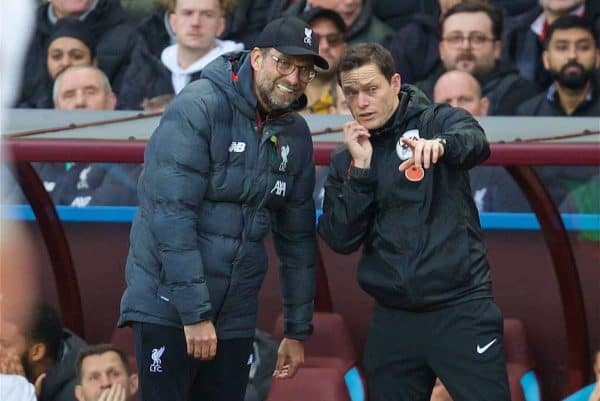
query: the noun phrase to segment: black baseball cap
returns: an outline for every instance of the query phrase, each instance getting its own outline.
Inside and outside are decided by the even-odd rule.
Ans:
[[[95,57],[96,40],[86,24],[78,19],[74,18],[65,18],[57,21],[56,25],[47,42],[47,48],[55,40],[62,37],[68,37],[76,39],[80,41],[86,45],[90,51],[92,59]]]
[[[307,11],[300,16],[311,25],[316,19],[323,18],[331,21],[342,34],[345,34],[347,28],[345,23],[343,19],[336,11],[330,9],[315,7]]]
[[[328,62],[318,54],[319,39],[308,24],[302,20],[296,17],[289,16],[276,19],[267,24],[256,40],[255,46],[261,48],[274,48],[284,54],[291,56],[299,56],[308,55],[313,56],[315,65],[325,70],[329,68]]]

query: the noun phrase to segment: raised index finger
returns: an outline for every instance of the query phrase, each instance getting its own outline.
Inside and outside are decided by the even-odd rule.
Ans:
[[[417,143],[417,140],[410,138],[406,137],[402,137],[404,138],[401,138],[401,141],[408,146],[409,146],[413,151]]]

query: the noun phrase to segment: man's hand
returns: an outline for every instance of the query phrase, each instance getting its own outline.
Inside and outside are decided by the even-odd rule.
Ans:
[[[189,355],[194,358],[202,360],[210,360],[215,357],[217,350],[217,338],[215,328],[211,320],[207,320],[191,325],[184,325],[184,331],[186,340],[188,356]]]
[[[355,121],[351,121],[344,124],[343,131],[344,129],[344,142],[346,145],[354,160],[354,166],[362,169],[370,168],[371,159],[373,150],[370,140],[370,134],[367,129],[359,124]]]
[[[34,388],[36,396],[38,399],[40,396],[43,384],[44,381],[47,375],[46,373],[41,373],[36,379],[34,384]]]
[[[7,350],[4,346],[0,345],[0,374],[8,374],[16,375],[25,376],[24,370],[19,357],[13,352]]]
[[[274,377],[280,379],[285,379],[294,377],[299,367],[304,361],[304,346],[303,341],[285,338],[281,342],[278,351],[278,356],[275,370],[273,374]]]
[[[401,141],[411,148],[413,155],[410,159],[406,160],[400,165],[399,170],[402,172],[406,170],[413,165],[417,167],[423,167],[426,169],[437,162],[444,154],[444,147],[440,140],[434,139],[429,140],[420,138],[421,139],[416,140],[408,138],[402,138]]]
[[[128,397],[127,391],[124,387],[119,384],[115,383],[109,388],[103,390],[98,399],[98,401],[127,401]]]

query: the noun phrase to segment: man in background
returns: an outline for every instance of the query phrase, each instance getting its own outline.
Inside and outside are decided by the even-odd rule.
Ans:
[[[138,389],[138,376],[133,371],[126,354],[120,349],[110,344],[101,344],[84,347],[80,351],[77,360],[74,365],[78,382],[74,394],[77,401],[133,401]]]
[[[503,16],[501,11],[492,5],[480,2],[464,2],[451,7],[442,18],[441,25],[441,37],[439,45],[439,52],[442,65],[426,80],[415,84],[431,97],[433,93],[433,87],[440,75],[447,71],[456,70],[466,71],[475,77],[479,82],[483,93],[490,101],[489,115],[513,115],[518,105],[525,100],[534,96],[537,92],[535,85],[519,76],[518,71],[510,65],[503,62],[500,57],[502,44],[501,39],[503,23]]]
[[[554,23],[549,26],[542,58],[544,66],[553,80],[547,90],[524,103],[518,108],[518,114],[523,115],[548,116],[600,116],[600,73],[598,69],[600,65],[600,55],[599,44],[594,34],[594,30],[590,22],[585,18],[573,15],[568,15],[556,19]]]
[[[57,312],[48,304],[39,301],[34,304],[31,314],[31,320],[27,325],[6,324],[0,336],[3,347],[19,356],[25,377],[33,384],[41,382],[41,390],[37,398],[41,401],[74,401],[74,390],[76,382],[75,371],[75,363],[79,349],[86,344],[83,340],[71,332],[63,328]]]
[[[118,109],[140,109],[144,101],[167,95],[176,95],[189,83],[198,79],[203,68],[217,57],[225,53],[244,50],[243,44],[217,38],[223,33],[225,26],[225,12],[220,0],[173,0],[173,8],[168,15],[168,21],[175,35],[176,43],[165,48],[161,53],[160,58],[154,57],[146,46],[139,47],[127,72],[123,89],[119,95]]]
[[[318,69],[316,78],[308,84],[305,92],[308,102],[307,107],[304,111],[314,114],[333,114],[338,113],[337,106],[338,91],[337,68],[341,58],[347,46],[345,39],[346,26],[342,18],[333,10],[321,8],[313,8],[306,13],[303,17],[318,36],[320,41],[319,44],[319,54],[326,59],[329,65],[328,69]]]
[[[64,18],[77,18],[87,26],[95,39],[95,52],[98,62],[98,66],[108,77],[114,90],[119,91],[124,78],[124,73],[130,62],[130,57],[139,41],[139,37],[129,20],[119,1],[107,0],[50,0],[38,6],[36,17],[36,25],[34,35],[28,50],[22,84],[22,91],[19,103],[28,103],[28,99],[36,94],[37,87],[44,84],[46,65],[46,51],[48,40],[52,34],[58,21]]]

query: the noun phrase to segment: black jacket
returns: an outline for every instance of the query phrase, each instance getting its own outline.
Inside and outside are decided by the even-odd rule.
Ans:
[[[391,53],[394,59],[397,71],[401,76],[403,83],[415,83],[426,79],[440,69],[441,63],[439,56],[439,23],[437,17],[429,14],[420,14],[414,16],[403,28],[388,37],[384,45]]]
[[[232,40],[244,43],[246,49],[252,49],[255,42],[262,29],[271,21],[281,16],[285,7],[287,0],[240,0],[234,11],[228,16],[225,30],[221,37],[224,39]]]
[[[262,239],[271,231],[280,263],[285,333],[290,338],[305,339],[310,335],[314,293],[315,227],[315,209],[312,197],[314,185],[314,168],[311,136],[306,122],[295,111],[260,117],[253,89],[253,74],[248,51],[221,56],[204,68],[201,79],[186,86],[170,104],[146,147],[143,171],[138,184],[139,207],[132,225],[130,247],[125,271],[127,287],[121,301],[120,325],[135,321],[177,327],[213,319],[219,339],[253,337],[256,320],[259,290],[267,268],[267,256]]]
[[[137,28],[137,30],[147,47],[147,49],[155,58],[160,58],[162,51],[167,47],[173,43],[170,35],[165,26],[165,10],[159,5],[154,10],[151,16],[141,23]]]
[[[495,67],[485,79],[480,82],[482,94],[490,100],[490,107],[487,115],[516,115],[516,110],[518,105],[534,96],[538,93],[537,87],[531,82],[521,77],[516,69],[506,63],[499,61]],[[445,71],[442,65],[440,65],[434,75],[428,79],[415,84],[421,89],[432,99],[434,86],[437,80]]]
[[[64,330],[62,343],[58,358],[54,366],[50,367],[46,373],[47,375],[43,382],[41,392],[38,398],[39,401],[76,401],[74,388],[77,384],[77,380],[75,366],[78,354],[81,348],[85,346],[86,342],[76,335],[67,330]]]
[[[543,92],[520,105],[517,110],[517,115],[532,116],[567,116],[560,104],[558,97],[558,93],[553,85],[548,90]],[[576,109],[570,116],[579,116],[600,117],[600,72],[597,72],[592,82],[592,86],[590,91],[583,102]]]
[[[408,310],[429,310],[472,299],[491,297],[491,283],[489,269],[478,216],[470,191],[468,169],[486,160],[490,152],[483,130],[467,112],[444,105],[432,105],[409,85],[402,85],[400,106],[383,130],[371,132],[373,152],[370,170],[351,168],[351,155],[347,149],[342,149],[332,156],[329,176],[325,185],[325,198],[322,215],[319,221],[318,232],[332,249],[341,253],[353,252],[364,245],[358,268],[358,280],[361,287],[382,305]],[[401,162],[396,150],[399,139],[409,130],[418,130],[420,137],[429,139],[438,137],[446,140],[444,157],[426,172],[422,181],[412,182],[397,170]]]
[[[133,26],[129,24],[125,13],[120,4],[120,0],[99,0],[96,6],[86,17],[84,21],[96,39],[96,56],[99,68],[104,71],[110,81],[114,91],[118,94],[125,70],[130,61],[130,56],[138,42],[139,38]],[[24,105],[31,103],[30,99],[34,97],[40,85],[47,84],[48,76],[46,66],[47,42],[54,28],[48,17],[48,11],[49,3],[44,3],[38,7],[36,15],[36,28],[30,45],[27,54],[23,78],[21,99],[17,104]]]
[[[143,100],[152,98],[161,95],[174,94],[174,90],[171,77],[171,71],[161,62],[160,58],[153,55],[144,43],[137,47],[132,57],[132,62],[125,74],[125,79],[121,90],[118,96],[117,109],[124,110],[141,110]],[[191,78],[196,81],[200,76],[200,71]]]

